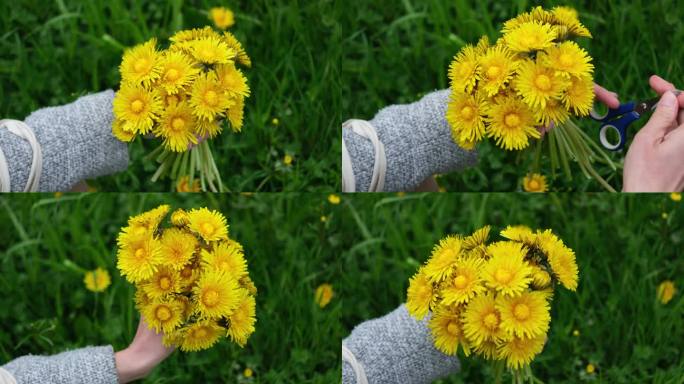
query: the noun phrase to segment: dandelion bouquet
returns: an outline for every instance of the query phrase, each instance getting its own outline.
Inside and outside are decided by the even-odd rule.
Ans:
[[[242,246],[228,236],[228,228],[225,217],[219,212],[203,208],[186,211],[179,209],[173,212],[170,217],[171,226],[167,228],[160,227],[170,208],[167,204],[128,219],[128,225],[122,228],[118,236],[117,266],[123,276],[136,286],[135,304],[151,329],[164,333],[164,345],[178,345],[182,351],[196,351],[209,348],[223,337],[227,337],[242,347],[255,329],[255,297],[257,290],[250,278]]]
[[[115,118],[112,129],[115,137],[124,142],[130,142],[140,135],[161,140],[161,144],[147,158],[154,159],[160,164],[151,181],[168,175],[177,184],[183,177],[193,186],[198,172],[201,190],[223,191],[223,185],[208,141],[217,137],[226,125],[234,132],[240,132],[243,124],[245,98],[251,94],[246,78],[237,65],[251,67],[251,61],[238,40],[229,32],[217,33],[209,27],[201,29],[184,30],[173,35],[168,49],[158,50],[156,38],[132,48],[124,53],[120,67],[121,83],[113,104]]]
[[[553,171],[561,165],[570,177],[569,160],[576,160],[584,174],[597,180],[608,189],[612,189],[593,168],[592,161],[600,161],[616,168],[604,151],[570,120],[571,116],[582,117],[588,115],[594,102],[592,57],[571,39],[578,37],[591,37],[589,30],[581,24],[574,8],[556,7],[549,12],[537,6],[530,12],[522,14],[504,23],[501,38],[492,46],[485,35],[475,46],[466,45],[455,57],[449,69],[451,96],[446,114],[453,140],[464,148],[471,149],[486,138],[493,139],[496,145],[506,150],[516,151],[528,148],[533,140],[541,139],[543,131],[548,130],[550,155]],[[534,168],[539,168],[539,151],[537,151]]]
[[[435,246],[429,259],[410,280],[407,292],[407,309],[412,316],[420,320],[432,311],[428,325],[436,348],[448,355],[455,355],[460,349],[466,357],[473,353],[495,363],[498,383],[505,365],[511,370],[515,383],[533,379],[529,364],[543,349],[551,321],[550,310],[554,290],[559,284],[575,292],[578,282],[578,269],[573,251],[549,230],[532,230],[523,226],[509,226],[500,233],[506,240],[488,243],[490,227],[486,226],[466,237],[448,236]]]

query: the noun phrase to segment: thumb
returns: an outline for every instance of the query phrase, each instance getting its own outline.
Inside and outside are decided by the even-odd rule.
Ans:
[[[668,91],[664,93],[657,105],[656,109],[652,116],[646,125],[640,131],[654,138],[660,138],[666,135],[670,129],[676,125],[676,121],[678,110],[678,102],[673,93]]]

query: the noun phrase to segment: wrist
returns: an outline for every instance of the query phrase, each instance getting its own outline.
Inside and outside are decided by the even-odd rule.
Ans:
[[[115,359],[116,367],[119,383],[126,383],[146,377],[155,365],[151,359],[130,345],[128,348],[115,353]]]

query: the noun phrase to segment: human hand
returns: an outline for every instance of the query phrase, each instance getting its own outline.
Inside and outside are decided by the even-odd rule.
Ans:
[[[162,334],[149,329],[143,317],[141,317],[134,339],[126,349],[115,353],[115,359],[117,371],[120,383],[127,383],[147,376],[151,370],[165,359],[174,351],[175,347],[165,347],[162,343]]]
[[[663,94],[654,113],[648,122],[635,136],[626,156],[623,177],[623,192],[672,192],[681,191],[684,187],[684,134],[684,112],[679,109],[680,105],[684,106],[684,95],[680,95],[679,101],[672,92],[675,86],[654,75],[650,80],[651,85],[656,92]]]

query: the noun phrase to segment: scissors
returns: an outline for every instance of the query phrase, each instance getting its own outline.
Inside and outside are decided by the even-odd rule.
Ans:
[[[637,102],[633,101],[622,104],[616,109],[609,109],[605,115],[599,115],[594,108],[590,113],[591,118],[602,123],[600,130],[600,141],[604,148],[609,150],[616,151],[623,149],[627,139],[627,129],[630,124],[641,117],[645,113],[654,109],[661,98],[654,98],[645,101]],[[618,133],[620,140],[616,143],[611,143],[607,137],[607,133],[611,130]],[[674,91],[676,97],[683,91]]]

